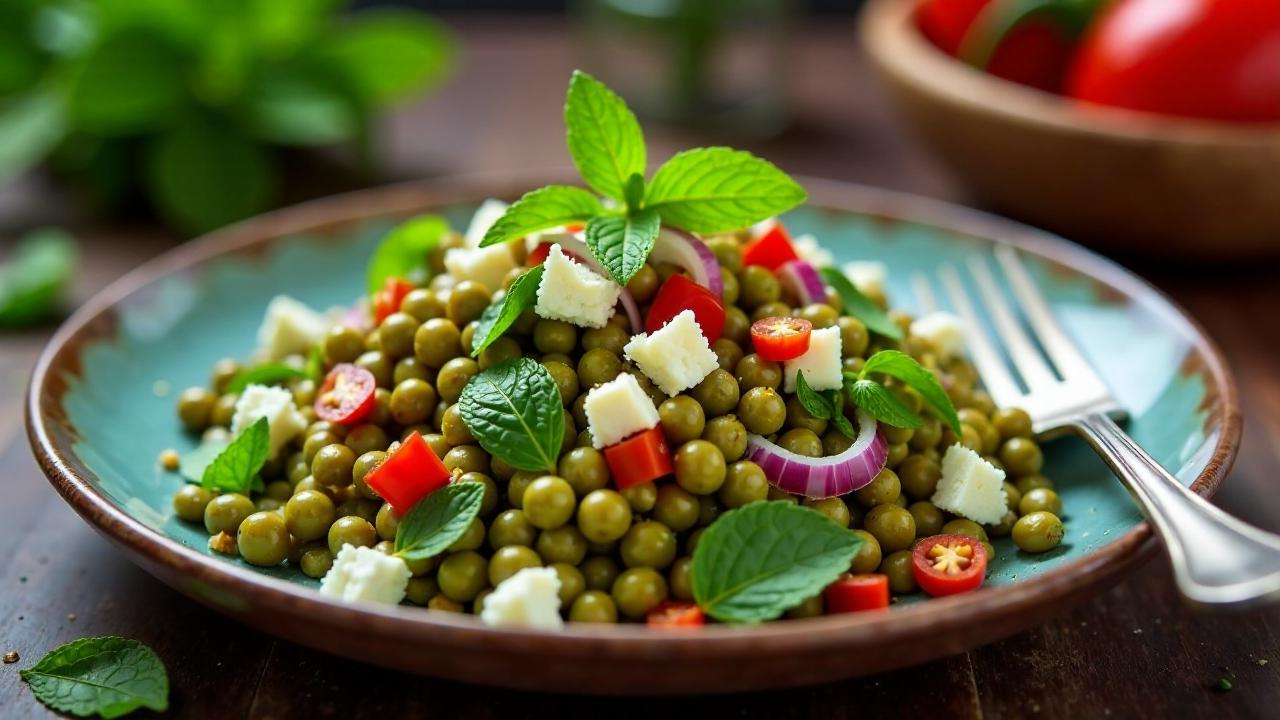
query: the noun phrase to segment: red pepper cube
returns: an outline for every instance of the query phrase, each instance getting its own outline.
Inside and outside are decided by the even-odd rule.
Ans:
[[[382,289],[375,293],[373,306],[375,326],[380,325],[389,316],[398,311],[403,300],[415,287],[408,281],[398,277],[387,277]]]
[[[674,472],[670,453],[661,427],[657,426],[631,436],[626,439],[607,447],[603,451],[616,487],[620,490],[651,482]]]
[[[427,444],[419,432],[415,431],[387,456],[385,460],[365,477],[365,483],[389,503],[396,512],[402,515],[406,513],[421,499],[450,482],[451,474]]]
[[[889,608],[890,596],[887,574],[859,574],[845,576],[828,586],[823,593],[824,609],[827,614],[854,612]]]
[[[789,234],[781,223],[776,223],[762,236],[744,248],[744,265],[759,265],[774,271],[786,263],[800,258],[792,245]]]
[[[662,628],[676,628],[699,627],[706,624],[705,616],[703,612],[695,603],[675,600],[664,600],[646,615],[646,623],[649,627]]]

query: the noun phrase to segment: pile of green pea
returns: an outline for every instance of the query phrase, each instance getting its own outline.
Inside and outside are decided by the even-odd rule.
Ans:
[[[335,326],[322,343],[325,365],[354,361],[377,380],[375,411],[362,423],[349,428],[314,419],[315,382],[299,379],[288,384],[300,411],[312,422],[303,435],[263,469],[265,491],[257,495],[217,494],[188,483],[172,501],[178,517],[206,527],[211,547],[264,567],[286,562],[312,578],[322,578],[345,543],[391,552],[398,514],[363,482],[394,442],[417,430],[459,480],[482,483],[487,488],[480,514],[466,534],[440,556],[412,563],[407,601],[439,611],[477,612],[490,589],[524,567],[551,566],[560,575],[562,610],[571,622],[636,621],[665,599],[691,600],[690,558],[703,530],[726,510],[764,499],[800,502],[855,531],[864,540],[850,571],[887,573],[894,596],[916,592],[909,551],[916,539],[940,533],[961,533],[981,540],[1008,535],[1025,552],[1049,551],[1062,538],[1061,508],[1025,411],[995,408],[971,365],[959,357],[943,361],[925,339],[909,335],[899,346],[870,335],[862,321],[841,313],[838,299],[798,307],[770,270],[742,264],[742,235],[715,236],[707,241],[723,267],[726,319],[723,336],[713,344],[720,366],[689,392],[669,398],[621,356],[631,331],[622,313],[597,330],[526,314],[475,360],[468,353],[480,314],[494,299],[493,289],[471,281],[453,282],[442,266],[442,252],[462,242],[453,234],[431,257],[432,281],[408,294],[397,311],[368,333]],[[856,371],[875,350],[898,346],[938,373],[960,413],[961,435],[929,416],[917,430],[882,427],[889,444],[888,466],[866,487],[848,496],[817,500],[794,497],[771,487],[760,467],[744,458],[749,432],[767,436],[790,451],[810,456],[838,454],[852,441],[806,411],[794,396],[781,394],[782,366],[753,354],[748,329],[755,319],[787,315],[803,316],[817,328],[839,326],[846,369]],[[467,380],[487,367],[520,355],[536,358],[550,371],[564,401],[566,432],[555,476],[519,471],[479,446],[461,418],[457,402]],[[624,372],[633,374],[653,400],[674,456],[674,476],[617,492],[603,454],[592,447],[582,404],[589,389]],[[985,527],[950,515],[929,502],[940,477],[940,454],[958,441],[1007,471],[1008,512],[999,524]],[[225,389],[243,366],[232,359],[216,363],[209,386],[189,388],[178,398],[178,418],[193,434],[229,426],[238,396]],[[679,268],[646,264],[627,287],[644,312],[662,282]],[[793,618],[823,613],[820,595],[788,612]],[[918,412],[923,400],[909,387],[892,388]],[[890,316],[907,332],[911,318],[893,311]]]

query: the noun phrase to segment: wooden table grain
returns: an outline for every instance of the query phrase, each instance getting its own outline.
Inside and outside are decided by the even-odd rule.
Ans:
[[[59,644],[86,635],[119,633],[153,646],[170,668],[173,717],[252,718],[656,717],[677,713],[773,718],[916,717],[1003,718],[1266,717],[1280,708],[1280,608],[1228,615],[1197,614],[1180,604],[1164,562],[1156,560],[1095,600],[1031,631],[959,656],[905,670],[812,688],[745,695],[677,699],[594,699],[514,692],[422,679],[323,655],[248,629],[182,597],[129,563],[56,497],[31,459],[21,420],[21,399],[30,367],[51,328],[0,338],[0,647],[21,654],[19,663],[0,666],[0,717],[46,717],[16,672]],[[434,98],[389,117],[382,134],[389,168],[399,177],[565,166],[559,111],[565,81],[576,60],[569,32],[553,19],[455,22],[463,40],[463,68],[453,84]],[[752,147],[794,172],[867,183],[963,202],[967,197],[901,131],[853,41],[852,25],[840,19],[810,29],[794,56],[795,125],[781,137]],[[1218,270],[1166,268],[1130,263],[1195,315],[1226,352],[1239,381],[1246,420],[1243,450],[1217,504],[1260,526],[1280,531],[1280,372],[1280,274],[1274,265]],[[0,195],[0,238],[8,244],[16,231],[42,221],[70,224],[84,241],[85,264],[75,292],[81,299],[173,242],[154,228],[102,223],[73,215],[60,195],[34,179]],[[651,157],[706,140],[689,134],[650,128]],[[1231,691],[1215,689],[1222,677],[1231,680]]]

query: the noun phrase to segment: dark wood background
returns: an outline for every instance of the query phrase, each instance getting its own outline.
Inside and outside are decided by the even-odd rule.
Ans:
[[[1280,608],[1223,616],[1196,614],[1181,606],[1162,559],[1093,601],[1039,628],[966,654],[906,670],[807,689],[746,695],[675,699],[585,699],[494,690],[412,677],[316,653],[247,629],[179,595],[127,562],[56,497],[31,459],[22,423],[21,401],[31,364],[52,328],[0,338],[0,609],[0,652],[17,651],[22,661],[0,667],[0,717],[44,717],[47,712],[18,679],[18,671],[58,644],[86,635],[119,633],[153,645],[170,669],[173,716],[283,718],[662,716],[687,711],[710,715],[824,718],[895,716],[1000,718],[1273,717],[1280,704]],[[392,172],[407,177],[567,165],[559,113],[564,85],[575,60],[571,38],[554,19],[509,21],[469,19],[457,23],[464,42],[462,72],[444,92],[389,119],[382,138]],[[969,200],[901,130],[853,41],[853,25],[842,17],[814,27],[797,46],[794,77],[796,124],[785,136],[752,147],[791,171],[895,188],[961,202]],[[1274,263],[1234,269],[1168,268],[1130,261],[1199,319],[1227,353],[1240,384],[1246,422],[1243,450],[1218,502],[1229,511],[1271,530],[1280,530],[1280,377],[1276,373],[1280,349],[1280,275]],[[36,178],[0,195],[0,238],[40,221],[72,224],[84,242],[85,270],[75,290],[80,299],[174,242],[153,228],[73,218],[63,197]],[[650,127],[651,157],[663,157],[702,138]],[[1213,690],[1220,678],[1230,678],[1232,691]]]

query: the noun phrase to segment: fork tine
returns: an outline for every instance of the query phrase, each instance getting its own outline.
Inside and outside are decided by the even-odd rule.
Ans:
[[[955,268],[950,265],[943,265],[937,272],[953,308],[963,321],[969,352],[989,393],[997,404],[1003,406],[1017,406],[1024,396],[983,328],[966,293]]]
[[[1009,354],[1030,392],[1034,392],[1039,388],[1054,384],[1058,381],[1019,323],[998,286],[985,258],[977,256],[970,256],[968,263],[999,334]]]
[[[917,314],[921,315],[935,311],[939,308],[927,277],[922,273],[914,273],[911,278],[911,285],[917,301]]]
[[[1001,246],[996,248],[995,255],[1009,280],[1013,291],[1024,310],[1031,326],[1037,334],[1046,352],[1065,381],[1087,381],[1102,384],[1095,373],[1063,331],[1013,248]]]

